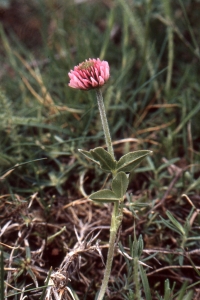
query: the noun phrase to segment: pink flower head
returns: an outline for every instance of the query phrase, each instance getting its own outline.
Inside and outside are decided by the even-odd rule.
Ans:
[[[98,58],[96,59],[90,59],[85,61],[74,67],[74,70],[72,70],[68,73],[70,80],[69,86],[76,89],[87,90],[100,87],[106,83],[109,78],[110,74],[109,73],[109,65],[107,61],[102,61]]]

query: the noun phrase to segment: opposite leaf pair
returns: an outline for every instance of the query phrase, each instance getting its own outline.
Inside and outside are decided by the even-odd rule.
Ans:
[[[79,149],[79,153],[80,152],[89,159],[96,163],[96,164],[100,166],[100,168],[106,172],[111,172],[114,176],[119,172],[123,171],[124,172],[131,172],[148,154],[152,153],[152,151],[146,150],[142,150],[131,152],[128,153],[123,156],[117,161],[112,157],[110,153],[103,148],[102,147],[98,147],[86,152],[85,150]]]
[[[144,150],[136,151],[128,153],[123,156],[117,161],[112,157],[108,151],[101,147],[96,148],[89,151],[90,152],[83,150],[79,149],[80,152],[89,159],[96,163],[100,168],[106,172],[111,172],[114,177],[111,186],[112,190],[107,189],[101,190],[90,195],[90,199],[97,202],[110,203],[110,202],[123,201],[123,197],[127,190],[129,181],[128,176],[125,172],[131,172],[147,155],[152,152],[148,150]]]

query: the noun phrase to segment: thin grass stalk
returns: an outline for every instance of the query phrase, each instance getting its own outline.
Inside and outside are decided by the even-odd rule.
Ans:
[[[198,53],[199,55],[199,47],[197,39],[195,37],[194,32],[191,25],[188,17],[186,11],[185,7],[182,0],[179,0],[179,2],[183,12],[187,26],[188,26],[188,30],[189,30],[192,41],[195,48],[194,52]]]
[[[127,51],[129,43],[129,30],[128,21],[125,11],[123,11],[123,33],[122,50],[122,70],[126,67],[128,58],[128,51]]]
[[[52,267],[51,267],[48,273],[48,275],[45,283],[45,287],[44,287],[40,298],[38,299],[40,300],[44,300],[45,298],[46,291],[48,287],[49,282],[52,270]]]
[[[114,14],[115,10],[113,8],[110,12],[108,20],[108,25],[107,30],[104,41],[99,57],[102,60],[104,57],[110,41],[110,33],[112,29],[114,22]]]
[[[184,44],[191,52],[195,56],[199,59],[198,60],[200,59],[200,55],[198,51],[197,50],[193,48],[193,46],[189,43],[181,32],[179,28],[173,23],[171,23],[166,19],[160,15],[155,13],[154,18],[157,19],[166,26],[171,26],[173,31],[176,33],[179,38]]]
[[[174,36],[173,31],[173,27],[169,25],[170,26],[167,26],[168,47],[168,64],[167,75],[166,79],[165,90],[168,95],[169,92],[171,87],[172,75],[173,66],[174,56],[174,43],[173,38]],[[169,24],[172,24],[172,20],[171,5],[169,0],[164,0],[163,3],[165,14]]]
[[[155,77],[155,69],[154,67],[155,63],[153,60],[153,54],[152,56],[153,50],[155,53],[155,49],[152,45],[151,47],[152,43],[150,40],[146,41],[147,37],[149,40],[149,37],[145,36],[145,32],[144,27],[140,19],[133,8],[132,10],[130,6],[126,1],[120,0],[118,0],[125,12],[134,32],[137,42],[140,48],[142,53],[144,53],[145,58],[149,72],[151,77]],[[155,79],[153,83],[155,93],[159,99],[159,95],[160,97],[159,86],[158,81]]]

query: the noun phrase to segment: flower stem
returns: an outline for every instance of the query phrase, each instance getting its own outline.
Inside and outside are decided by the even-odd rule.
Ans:
[[[104,296],[108,283],[111,271],[112,264],[114,253],[115,243],[117,232],[121,222],[118,221],[119,210],[119,206],[118,202],[115,202],[114,205],[111,222],[110,234],[109,243],[109,247],[107,256],[107,260],[105,269],[104,276],[99,294],[97,300],[102,300]]]
[[[106,291],[108,284],[111,271],[112,263],[114,254],[115,242],[118,229],[121,223],[122,216],[121,215],[121,210],[119,207],[119,202],[114,202],[114,205],[111,220],[110,234],[109,243],[109,247],[107,257],[106,265],[104,273],[104,277],[102,283],[97,300],[102,300]],[[100,113],[101,120],[105,137],[106,144],[108,151],[114,160],[115,159],[114,154],[111,138],[107,120],[105,108],[102,95],[101,89],[99,88],[100,89],[96,89],[97,100]]]
[[[97,100],[100,113],[101,120],[105,137],[106,144],[108,151],[111,155],[113,159],[115,159],[114,154],[111,138],[109,128],[107,119],[106,114],[105,108],[103,100],[102,93],[100,88],[96,89]]]

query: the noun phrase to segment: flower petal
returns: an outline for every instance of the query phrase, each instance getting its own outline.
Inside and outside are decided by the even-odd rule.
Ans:
[[[79,64],[79,65],[74,67],[74,70],[71,70],[68,74],[70,81],[68,85],[73,88],[85,90],[100,87],[106,83],[110,76],[109,69],[109,65],[107,61],[101,61],[99,58],[95,59],[91,59],[91,58],[88,60],[84,60],[86,61]]]

